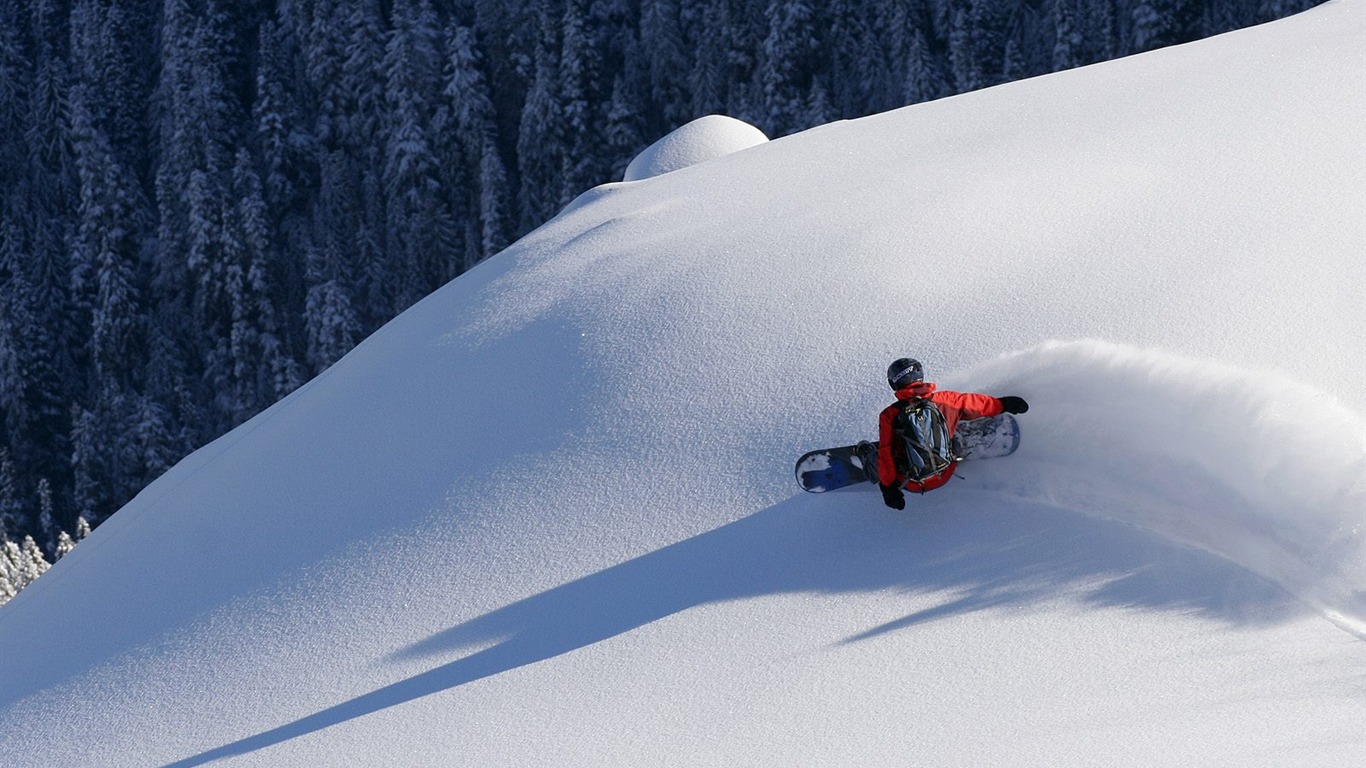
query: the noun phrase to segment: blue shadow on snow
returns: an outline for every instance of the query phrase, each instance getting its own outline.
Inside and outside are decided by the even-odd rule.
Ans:
[[[1094,605],[1181,611],[1235,624],[1276,622],[1303,610],[1279,590],[1232,564],[1198,551],[1178,547],[1130,527],[960,489],[952,499],[911,498],[910,511],[900,515],[880,508],[877,495],[858,491],[794,498],[734,522],[506,606],[453,627],[396,653],[396,659],[440,658],[471,648],[479,649],[410,677],[271,729],[173,763],[168,768],[186,768],[252,752],[452,688],[569,653],[698,606],[742,598],[798,592],[835,593],[893,590],[948,594],[942,604],[868,629],[842,641],[848,644],[993,606],[1020,605],[1066,593]]]

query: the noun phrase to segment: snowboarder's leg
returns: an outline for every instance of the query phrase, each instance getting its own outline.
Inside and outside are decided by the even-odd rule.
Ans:
[[[879,483],[877,465],[878,442],[860,441],[856,448],[856,455],[860,464],[871,483],[875,484]]]

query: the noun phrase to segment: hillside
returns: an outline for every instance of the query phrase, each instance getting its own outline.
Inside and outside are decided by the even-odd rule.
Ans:
[[[652,178],[594,188],[547,224],[417,304],[289,398],[178,464],[0,612],[0,763],[7,765],[266,765],[1346,765],[1365,757],[1366,384],[1360,375],[1366,314],[1366,145],[1366,6],[1338,0],[1287,20],[1182,46],[806,131]],[[801,495],[790,474],[801,451],[869,436],[886,397],[885,364],[910,353],[944,386],[1026,396],[1025,444],[1013,458],[964,466],[963,479],[894,513],[872,492]]]

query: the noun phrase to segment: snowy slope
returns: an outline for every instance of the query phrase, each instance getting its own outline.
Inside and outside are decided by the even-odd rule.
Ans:
[[[1366,756],[1366,531],[1366,342],[1366,145],[1366,4],[1337,0],[1295,18],[1194,44],[808,131],[649,179],[592,189],[555,220],[414,307],[289,399],[178,465],[0,612],[0,765],[264,765],[1356,765]],[[964,467],[965,479],[894,514],[871,492],[799,495],[790,473],[799,452],[869,435],[887,398],[882,369],[902,354],[916,355],[942,384],[1029,398],[1024,446],[1014,458]]]

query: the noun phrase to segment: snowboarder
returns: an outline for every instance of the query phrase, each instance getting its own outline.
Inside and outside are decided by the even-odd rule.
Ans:
[[[922,363],[910,358],[899,358],[888,367],[888,381],[898,400],[880,413],[880,437],[876,450],[877,479],[887,506],[897,510],[905,509],[903,489],[921,493],[941,487],[952,477],[956,464],[948,450],[949,442],[955,434],[959,421],[995,416],[1002,413],[1021,414],[1029,410],[1026,401],[1018,396],[994,397],[988,395],[939,390],[934,383],[924,381]],[[873,445],[864,443],[867,459],[872,459]],[[939,431],[939,436],[922,434],[929,431]],[[934,408],[924,409],[926,403],[932,404]]]

